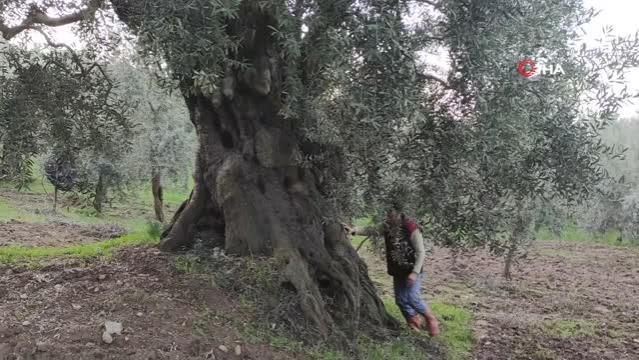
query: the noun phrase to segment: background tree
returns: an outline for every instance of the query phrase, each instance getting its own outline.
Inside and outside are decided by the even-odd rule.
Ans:
[[[162,88],[158,85],[157,76],[135,57],[123,58],[118,63],[113,65],[112,70],[114,77],[123,84],[122,96],[138,104],[135,112],[130,115],[131,120],[136,126],[136,135],[132,141],[134,145],[130,152],[123,158],[122,165],[129,183],[134,186],[141,182],[148,183],[153,195],[155,216],[158,221],[164,222],[164,207],[162,199],[163,179],[172,181],[174,183],[190,184],[195,152],[195,134],[183,97],[176,93],[179,90],[169,87]],[[166,81],[168,87],[172,82]]]
[[[2,95],[4,105],[0,110],[2,160],[0,167],[6,180],[12,180],[19,188],[30,185],[32,178],[33,159],[36,154],[47,153],[48,165],[46,170],[65,173],[74,172],[72,184],[67,181],[55,181],[59,174],[49,174],[56,189],[69,190],[73,187],[82,193],[89,195],[97,211],[101,212],[102,205],[106,200],[106,192],[109,185],[116,178],[105,162],[114,163],[128,148],[132,130],[126,116],[131,106],[116,94],[117,85],[109,78],[105,70],[84,53],[80,54],[69,50],[48,50],[26,49],[5,44],[0,55],[5,65],[0,73],[4,85]]]
[[[468,117],[473,123],[473,148],[471,152],[483,185],[501,197],[501,205],[496,212],[491,203],[487,214],[499,216],[501,228],[510,232],[510,236],[493,236],[488,240],[492,251],[505,254],[504,275],[509,279],[512,261],[521,247],[532,240],[531,226],[535,207],[546,199],[561,199],[570,202],[585,200],[607,176],[599,161],[602,156],[616,157],[615,149],[602,144],[600,132],[615,118],[623,102],[635,95],[613,88],[610,82],[601,80],[604,75],[610,80],[623,80],[623,72],[639,64],[639,43],[638,38],[612,39],[611,46],[592,49],[574,47],[579,39],[575,29],[590,21],[594,13],[582,7],[580,2],[537,2],[524,5],[507,1],[498,1],[489,3],[475,2],[469,4],[449,3],[442,9],[452,21],[446,27],[454,70],[459,76],[453,80],[470,110]],[[515,69],[520,60],[534,57],[547,59],[549,65],[560,64],[566,72],[560,75],[541,75],[533,81],[517,77]],[[515,15],[520,21],[508,21]],[[548,25],[539,26],[541,20]]]

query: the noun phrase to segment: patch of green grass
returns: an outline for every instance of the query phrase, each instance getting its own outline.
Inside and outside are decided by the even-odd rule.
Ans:
[[[553,360],[557,359],[557,355],[555,354],[553,350],[541,346],[531,354],[533,360]]]
[[[578,338],[580,337],[595,336],[596,325],[592,322],[584,320],[555,320],[553,321],[545,322],[543,326],[545,332],[552,336],[564,339],[571,338]]]
[[[415,359],[426,359],[427,357],[423,350],[419,348],[408,338],[400,338],[394,341],[380,342],[362,336],[358,341],[357,346],[360,351],[363,355],[361,358],[373,360],[392,360]],[[346,357],[342,359],[349,359]]]
[[[606,244],[613,246],[622,246],[627,244],[621,243],[617,240],[620,234],[618,230],[610,230],[603,234],[591,233],[584,229],[574,224],[569,224],[564,227],[558,235],[545,228],[540,229],[536,234],[536,239],[542,241],[553,241],[576,242],[592,242]]]
[[[109,257],[114,249],[125,247],[130,247],[150,245],[155,245],[160,240],[149,233],[148,229],[140,229],[121,237],[114,239],[101,242],[64,247],[30,247],[16,246],[0,247],[0,263],[19,263],[21,262],[37,264],[39,260],[55,257],[65,257],[90,258],[102,256]]]
[[[310,348],[302,342],[285,336],[274,331],[259,329],[255,327],[247,327],[243,332],[243,336],[249,343],[256,344],[262,344],[267,343],[272,348],[281,351],[292,353],[304,353],[312,359],[321,360],[349,360],[353,359],[353,355],[332,349],[326,344],[315,346]],[[356,339],[355,348],[358,354],[357,358],[372,360],[393,360],[416,359],[426,359],[423,349],[418,348],[412,341],[410,337],[404,337],[391,341],[379,342],[381,341],[371,339],[365,336],[360,336]]]
[[[43,222],[46,220],[44,216],[22,212],[14,208],[9,204],[1,199],[0,200],[0,222],[5,221],[11,220],[15,220],[28,223],[38,223]]]
[[[184,201],[188,199],[190,192],[184,192],[184,191],[165,186],[163,189],[163,199],[164,205],[172,208],[176,208],[180,206]],[[146,206],[152,207],[154,201],[152,192],[150,186],[148,187],[141,187],[134,190],[133,194]]]
[[[439,339],[447,347],[449,358],[454,360],[467,358],[470,354],[474,341],[472,329],[472,317],[470,313],[462,308],[447,304],[435,302],[430,302],[429,306],[439,321],[441,333]],[[404,321],[401,312],[393,300],[387,298],[384,302],[386,310],[400,321]]]
[[[440,322],[441,326],[441,337],[448,348],[451,359],[463,359],[468,357],[475,341],[472,329],[472,317],[469,312],[462,308],[447,304],[434,302],[429,305]]]
[[[175,257],[173,261],[173,265],[178,272],[185,274],[190,274],[203,272],[204,268],[199,262],[197,258],[191,256],[181,255]]]

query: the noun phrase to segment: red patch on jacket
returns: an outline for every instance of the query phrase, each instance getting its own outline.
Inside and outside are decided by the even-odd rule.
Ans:
[[[402,219],[402,223],[407,232],[409,236],[416,230],[418,229],[418,227],[416,223],[411,220],[407,218]]]

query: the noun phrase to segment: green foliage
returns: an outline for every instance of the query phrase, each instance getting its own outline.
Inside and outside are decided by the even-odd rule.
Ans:
[[[128,184],[141,184],[149,186],[153,173],[159,173],[166,184],[170,181],[189,181],[193,169],[195,149],[197,145],[194,129],[190,121],[188,112],[183,98],[176,93],[176,89],[163,89],[159,87],[153,73],[139,64],[139,59],[122,57],[119,62],[112,66],[114,76],[122,85],[120,90],[121,95],[129,99],[138,105],[136,109],[130,116],[130,121],[135,124],[136,130],[133,139],[134,144],[130,152],[126,154],[118,165]],[[165,200],[170,201],[175,200],[168,197],[169,193],[165,193]]]
[[[179,272],[185,274],[190,274],[202,272],[204,268],[202,265],[200,265],[197,259],[192,257],[186,256],[178,256],[174,259],[173,264],[174,268]]]
[[[159,240],[161,236],[163,230],[162,228],[162,224],[156,221],[149,221],[146,225],[146,232],[149,237],[149,238]]]
[[[594,242],[606,244],[613,246],[620,246],[626,244],[622,241],[619,241],[620,237],[620,232],[616,230],[609,230],[603,233],[593,233],[582,227],[573,223],[567,223],[558,233],[552,232],[545,228],[539,229],[536,234],[536,239],[543,241],[555,241],[578,242]]]
[[[590,336],[594,336],[597,328],[596,324],[592,322],[583,320],[555,320],[551,321],[545,322],[543,326],[545,331],[552,336],[564,339],[585,337]]]
[[[0,263],[29,263],[37,266],[38,262],[53,257],[63,257],[67,256],[71,257],[80,258],[108,257],[112,255],[112,251],[119,248],[139,246],[156,245],[159,239],[150,237],[145,231],[135,231],[116,239],[109,240],[102,242],[87,244],[65,247],[28,247],[16,246],[0,247]]]
[[[125,100],[117,96],[113,90],[117,85],[112,82],[101,65],[92,61],[90,53],[77,53],[66,50],[45,51],[36,49],[27,49],[0,43],[0,79],[4,85],[0,95],[0,172],[0,178],[11,180],[20,188],[28,186],[31,181],[35,154],[49,153],[51,157],[78,168],[80,179],[74,179],[84,192],[89,185],[84,185],[87,176],[80,165],[82,156],[91,156],[91,162],[100,164],[104,159],[113,160],[126,150],[131,132],[131,128],[126,116],[131,106]]]
[[[42,222],[45,220],[43,216],[36,215],[20,211],[14,208],[4,200],[0,199],[0,222],[7,220],[15,220],[29,223]]]

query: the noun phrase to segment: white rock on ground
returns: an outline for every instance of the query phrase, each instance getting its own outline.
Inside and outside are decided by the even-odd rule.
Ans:
[[[105,343],[110,344],[113,342],[113,335],[121,335],[123,328],[122,324],[118,322],[110,321],[106,321],[105,320],[104,325],[105,330],[104,330],[102,338]]]

